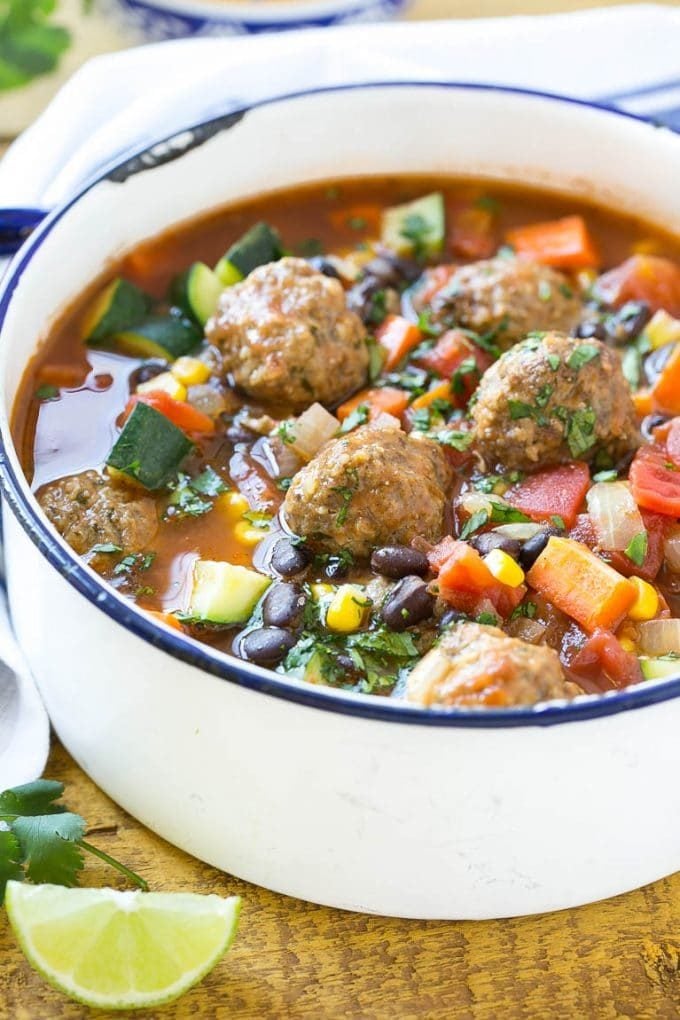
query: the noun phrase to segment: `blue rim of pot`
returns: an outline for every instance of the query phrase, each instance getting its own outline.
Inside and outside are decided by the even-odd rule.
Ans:
[[[14,446],[7,426],[0,438],[0,492],[29,538],[64,579],[115,622],[153,646],[224,681],[311,708],[320,709],[369,720],[440,727],[458,727],[476,729],[548,726],[600,718],[665,702],[680,696],[680,676],[654,685],[643,683],[626,689],[578,698],[572,702],[549,702],[526,708],[488,709],[423,709],[389,698],[328,689],[290,679],[206,646],[191,638],[158,624],[130,603],[82,563],[76,554],[58,540],[48,523],[26,499],[6,449]],[[161,140],[148,144],[131,156],[108,165],[66,202],[48,214],[19,250],[0,287],[0,334],[16,287],[33,256],[55,226],[83,196],[107,178],[120,180],[172,158],[177,158],[247,115],[250,110],[313,96],[368,89],[421,88],[500,93],[570,105],[645,124],[652,130],[668,130],[660,124],[602,103],[576,99],[546,92],[490,84],[416,80],[359,83],[304,90],[265,99],[201,122]],[[183,134],[197,139],[182,150],[162,147]],[[154,157],[160,151],[172,151],[172,156]]]

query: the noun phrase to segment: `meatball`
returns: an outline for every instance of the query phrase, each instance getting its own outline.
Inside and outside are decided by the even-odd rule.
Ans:
[[[221,349],[224,371],[230,372],[235,383],[243,392],[258,400],[284,405],[294,411],[302,411],[316,401],[330,406],[362,386],[367,378],[369,356],[365,341],[366,331],[359,317],[347,308],[344,290],[339,280],[327,276],[311,267],[305,260],[288,257],[259,267],[242,282],[225,290],[220,297],[217,314],[207,323],[206,334],[210,342]]]
[[[478,450],[490,468],[498,463],[507,469],[530,470],[574,460],[592,461],[597,455],[607,455],[613,463],[636,447],[639,441],[633,402],[616,353],[596,339],[578,340],[555,332],[529,338],[506,353],[483,374],[471,412]]]
[[[417,535],[435,543],[443,533],[447,492],[451,479],[445,455],[436,443],[426,438],[414,438],[395,428],[378,428],[368,425],[327,443],[316,457],[297,474],[286,494],[283,509],[284,520],[291,531],[304,538],[313,550],[334,553],[346,549],[358,558],[368,557],[374,548],[388,543],[408,545]]]
[[[553,329],[569,332],[578,324],[583,306],[564,275],[551,268],[528,261],[496,257],[459,267],[440,291],[436,293],[431,304],[433,323],[445,326],[460,326],[481,334],[497,330],[495,342],[503,348],[509,347],[532,331]]]
[[[153,540],[158,528],[158,519],[154,501],[135,490],[116,486],[94,471],[90,470],[80,474],[66,477],[48,484],[38,491],[37,498],[47,517],[76,553],[83,555],[99,544],[114,544],[126,553],[142,551]]]
[[[406,692],[407,700],[427,708],[466,707],[502,708],[532,704],[552,699],[570,699],[583,693],[577,685],[565,680],[557,653],[546,646],[535,646],[508,636],[497,627],[467,622],[450,627],[433,650],[426,654],[409,675]]]

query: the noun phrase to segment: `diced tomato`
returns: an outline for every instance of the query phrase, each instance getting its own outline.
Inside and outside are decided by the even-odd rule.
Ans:
[[[429,304],[437,293],[446,285],[456,270],[458,266],[449,264],[450,265],[439,265],[425,271],[423,281],[419,286],[417,292],[417,302],[418,308],[422,308]]]
[[[445,379],[452,380],[453,384],[452,396],[458,406],[465,406],[476,389],[481,376],[491,364],[493,359],[460,331],[456,330],[449,330],[442,335],[432,349],[426,352],[418,359],[418,363]]]
[[[629,482],[633,496],[640,507],[670,517],[680,517],[680,468],[662,447],[655,445],[646,445],[639,449],[631,465],[629,473]]]
[[[370,421],[374,420],[382,413],[387,413],[399,419],[409,404],[409,394],[404,390],[394,387],[383,387],[362,391],[341,405],[337,408],[336,415],[342,423],[349,415],[362,405],[367,407]]]
[[[378,328],[375,335],[377,343],[387,351],[384,369],[390,371],[396,367],[408,353],[422,341],[423,335],[420,329],[412,322],[401,316],[389,315]]]
[[[618,307],[629,301],[645,301],[653,311],[663,309],[675,317],[680,316],[680,266],[671,260],[660,256],[638,254],[632,256],[619,266],[602,275],[596,283],[597,294],[610,304]]]
[[[668,517],[642,509],[641,513],[647,534],[647,551],[642,565],[638,566],[622,552],[613,552],[606,555],[607,561],[618,571],[626,576],[636,575],[648,581],[654,581],[662,565],[664,558],[664,541],[666,529],[668,525]]]
[[[137,402],[143,402],[161,413],[171,421],[179,428],[186,432],[203,433],[209,434],[215,432],[215,424],[212,419],[185,402],[176,400],[163,391],[159,390],[141,394],[135,394],[129,400],[125,410],[125,419],[131,413],[132,409]]]
[[[570,671],[577,676],[581,675],[592,680],[597,678],[598,674],[603,674],[615,688],[623,688],[639,682],[643,679],[638,659],[634,653],[625,651],[614,634],[606,630],[598,629],[588,638],[583,646],[570,661]],[[609,685],[603,688],[608,689]]]
[[[508,243],[512,245],[520,257],[558,268],[577,270],[596,266],[599,262],[599,252],[582,216],[572,215],[558,220],[524,225],[508,231],[506,236]]]
[[[497,240],[495,234],[495,218],[491,210],[474,206],[467,206],[453,213],[451,217],[451,227],[449,233],[449,242],[455,255],[474,260],[489,258],[497,248]]]
[[[431,567],[436,562],[440,563],[438,579],[439,593],[442,598],[453,607],[469,614],[474,614],[481,601],[488,600],[500,615],[507,616],[522,600],[527,591],[524,585],[513,588],[498,582],[490,571],[477,551],[465,542],[445,539],[429,557]],[[441,558],[445,551],[449,553],[442,562]]]
[[[590,476],[588,466],[578,461],[568,464],[540,471],[526,478],[505,494],[505,499],[513,506],[537,521],[549,520],[554,516],[561,517],[568,528],[573,526],[590,484]]]

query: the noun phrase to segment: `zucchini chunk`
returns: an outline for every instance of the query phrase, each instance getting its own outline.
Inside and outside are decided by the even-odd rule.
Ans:
[[[247,622],[259,599],[271,583],[271,578],[245,567],[219,561],[197,560],[194,565],[193,574],[193,583],[189,613],[192,618],[201,622],[221,624],[234,624]]]
[[[106,461],[107,466],[123,474],[133,481],[150,490],[160,489],[176,475],[183,460],[194,446],[186,435],[166,417],[152,407],[140,401],[136,403]]]
[[[445,225],[445,214],[443,193],[435,192],[409,203],[386,209],[382,214],[381,241],[386,247],[400,255],[422,257],[428,257],[441,252],[444,243]]]
[[[127,329],[144,318],[147,314],[151,303],[150,298],[140,289],[123,278],[118,277],[108,284],[88,307],[83,322],[83,337],[88,344],[94,344],[108,339],[114,334]]]
[[[680,676],[680,656],[672,655],[674,656],[667,656],[651,657],[647,658],[641,657],[639,661],[644,678],[649,680],[669,678],[675,676]]]
[[[232,246],[216,265],[215,272],[223,286],[229,286],[241,280],[258,266],[280,259],[283,253],[281,241],[277,232],[264,222],[259,222],[252,227]]]
[[[173,301],[189,316],[197,322],[200,326],[204,326],[210,317],[215,313],[219,297],[223,289],[224,285],[215,272],[202,262],[197,262],[192,264],[190,268],[174,279],[171,289],[171,296]]]
[[[152,316],[129,328],[118,332],[109,338],[117,350],[122,353],[141,358],[159,358],[172,361],[193,351],[201,342],[204,337],[196,325],[185,318],[169,316]]]

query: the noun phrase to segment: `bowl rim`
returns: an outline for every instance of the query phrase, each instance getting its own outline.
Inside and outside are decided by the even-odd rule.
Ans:
[[[226,5],[217,0],[119,0],[124,6],[143,9],[161,16],[172,16],[214,25],[251,25],[261,29],[300,25],[320,26],[332,23],[340,23],[359,16],[367,10],[377,7],[396,13],[411,0],[231,0]]]
[[[267,694],[296,704],[368,720],[465,729],[503,729],[530,726],[546,726],[597,719],[658,704],[680,696],[680,677],[596,695],[585,695],[572,701],[548,702],[525,708],[489,709],[428,709],[410,705],[400,700],[321,687],[294,680],[216,650],[160,624],[125,599],[82,562],[24,497],[18,476],[7,454],[14,446],[7,416],[0,429],[0,493],[32,543],[60,575],[108,618],[157,649],[223,681],[227,680],[254,692]],[[673,131],[647,118],[601,103],[543,91],[494,84],[419,79],[351,83],[300,90],[255,101],[173,132],[107,164],[72,196],[49,213],[17,252],[0,284],[0,335],[16,287],[34,254],[55,226],[85,194],[113,175],[119,180],[179,157],[256,108],[315,96],[367,89],[404,88],[430,88],[485,93],[492,92],[565,104],[640,123],[652,129]],[[181,136],[190,139],[184,147],[166,145]]]

